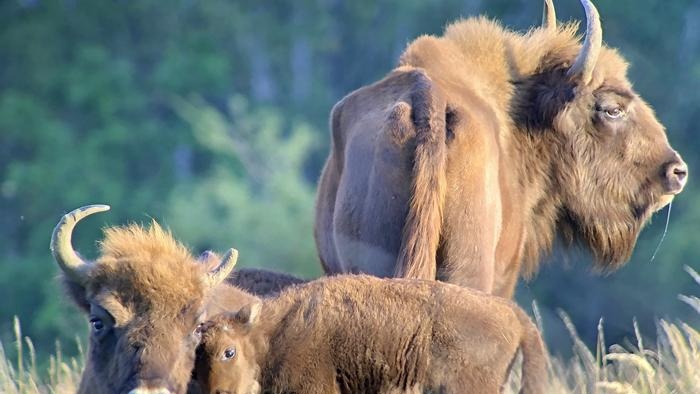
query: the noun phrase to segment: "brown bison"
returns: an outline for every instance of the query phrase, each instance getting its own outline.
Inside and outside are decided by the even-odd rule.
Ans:
[[[350,275],[325,278],[285,289],[280,295],[245,307],[236,313],[222,314],[202,326],[202,341],[199,350],[194,374],[205,392],[220,394],[289,393],[322,394],[337,393],[354,394],[377,393],[499,393],[519,347],[523,354],[523,393],[542,394],[546,380],[546,361],[544,348],[537,329],[525,313],[511,301],[454,285],[432,281],[399,279],[389,280],[363,275]]]
[[[669,144],[664,130],[650,106],[634,91],[626,76],[627,64],[617,51],[602,44],[602,30],[597,10],[589,0],[582,0],[587,19],[585,41],[579,44],[576,24],[556,25],[551,1],[545,1],[544,26],[520,35],[482,17],[462,20],[447,27],[443,37],[423,36],[412,42],[401,56],[398,67],[380,81],[354,91],[337,103],[331,112],[331,150],[320,179],[316,211],[315,238],[324,270],[328,273],[364,272],[379,276],[438,279],[511,298],[519,274],[528,275],[536,271],[541,255],[548,253],[557,235],[569,245],[579,244],[591,251],[599,269],[614,269],[628,260],[645,221],[682,191],[687,179],[687,166]]]
[[[91,328],[87,358],[78,393],[93,394],[107,393],[152,394],[185,393],[194,365],[195,349],[199,342],[198,325],[211,315],[240,307],[258,299],[224,282],[236,263],[237,253],[233,248],[211,270],[207,269],[155,222],[148,228],[134,225],[104,229],[105,236],[100,245],[101,256],[94,262],[85,260],[71,247],[71,237],[75,224],[88,215],[110,209],[104,205],[94,205],[78,209],[64,216],[55,228],[51,242],[52,253],[63,274],[63,279],[73,300],[89,317]]]

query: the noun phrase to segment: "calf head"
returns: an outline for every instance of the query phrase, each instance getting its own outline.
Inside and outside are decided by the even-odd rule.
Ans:
[[[77,222],[88,215],[110,209],[102,204],[78,209],[64,216],[54,230],[51,243],[52,254],[62,271],[63,278],[73,299],[88,316],[90,324],[89,351],[79,390],[80,393],[155,393],[170,394],[186,392],[194,364],[195,350],[200,338],[197,327],[204,320],[205,305],[210,290],[225,279],[236,263],[237,252],[231,249],[213,270],[208,271],[190,255],[187,249],[173,239],[171,235],[154,222],[147,228],[136,225],[104,229],[105,236],[100,245],[100,257],[94,261],[86,261],[71,247],[71,235]]]
[[[195,368],[195,376],[204,392],[220,394],[258,394],[261,388],[258,381],[260,372],[258,358],[265,350],[266,345],[253,335],[261,307],[261,303],[257,302],[242,308],[239,312],[218,315],[211,320],[202,325],[202,340],[197,352],[197,358]]]

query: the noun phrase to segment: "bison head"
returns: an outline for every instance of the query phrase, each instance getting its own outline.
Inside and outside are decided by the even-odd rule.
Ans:
[[[260,370],[258,359],[259,355],[265,352],[266,346],[265,342],[259,340],[252,334],[257,321],[262,303],[256,302],[244,307],[236,313],[225,313],[216,316],[202,326],[202,341],[200,346],[197,350],[195,373],[196,378],[203,390],[210,393],[251,394],[260,392],[260,385],[258,381]]]
[[[538,152],[534,157],[549,157],[544,167],[531,162],[530,171],[547,173],[549,195],[558,211],[552,215],[565,239],[588,246],[602,269],[614,268],[629,259],[641,228],[651,214],[665,206],[684,188],[687,178],[687,167],[677,152],[669,145],[664,128],[656,118],[652,109],[633,89],[626,75],[627,64],[617,51],[603,45],[601,24],[597,10],[589,0],[581,0],[587,15],[587,29],[583,45],[579,46],[573,38],[577,27],[574,23],[558,28],[554,22],[554,12],[550,1],[546,2],[546,23],[540,37],[551,46],[535,73],[516,81],[514,120],[526,130],[525,137]]]
[[[52,254],[62,271],[64,280],[74,300],[88,315],[90,326],[89,348],[86,366],[79,389],[79,393],[164,393],[185,393],[194,364],[195,349],[199,341],[198,325],[205,319],[204,312],[210,290],[224,280],[236,264],[237,252],[232,248],[212,271],[204,270],[185,248],[154,222],[148,229],[137,225],[105,229],[105,239],[100,243],[101,255],[95,262],[86,261],[71,247],[71,234],[76,223],[86,216],[110,209],[104,205],[94,205],[78,209],[64,216],[55,228],[51,243]]]

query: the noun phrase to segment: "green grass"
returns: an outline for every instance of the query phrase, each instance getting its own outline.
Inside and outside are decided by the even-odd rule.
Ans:
[[[636,343],[628,346],[615,345],[607,346],[603,333],[602,320],[598,327],[598,337],[596,349],[592,351],[582,342],[569,318],[563,313],[562,319],[568,330],[573,342],[573,356],[567,360],[552,358],[549,364],[549,387],[546,393],[559,394],[695,394],[700,393],[700,332],[686,323],[660,320],[655,343],[645,344],[635,322]],[[82,349],[78,358],[63,359],[58,343],[55,354],[49,358],[49,367],[39,372],[34,348],[30,339],[22,336],[19,320],[15,319],[14,326],[16,358],[10,359],[0,343],[0,393],[12,394],[75,393],[84,360]],[[518,393],[519,367],[515,367],[505,391],[506,394]],[[692,307],[700,314],[700,297],[680,295],[679,299]],[[700,286],[700,274],[687,267],[688,272]],[[535,306],[535,315],[539,323],[539,315]]]

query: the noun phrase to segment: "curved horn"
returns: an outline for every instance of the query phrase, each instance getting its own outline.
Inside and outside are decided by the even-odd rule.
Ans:
[[[77,209],[63,216],[54,229],[51,240],[50,249],[56,262],[67,276],[81,284],[84,284],[91,265],[86,261],[73,249],[71,241],[74,228],[77,223],[84,218],[98,212],[108,211],[111,208],[107,205],[89,205]]]
[[[542,22],[542,27],[546,30],[555,31],[557,23],[556,20],[556,14],[555,9],[553,4],[553,0],[544,0],[544,4]]]
[[[602,28],[599,14],[597,10],[590,0],[580,0],[585,10],[587,21],[586,37],[581,50],[574,63],[567,73],[570,77],[580,76],[584,84],[588,84],[592,77],[593,70],[596,64],[602,45]]]
[[[211,288],[223,282],[230,274],[235,266],[237,262],[238,256],[238,250],[231,248],[233,249],[229,249],[222,259],[220,264],[215,268],[207,274],[205,281]]]

